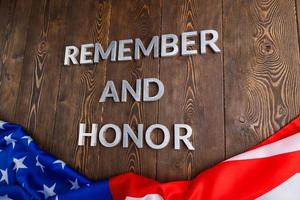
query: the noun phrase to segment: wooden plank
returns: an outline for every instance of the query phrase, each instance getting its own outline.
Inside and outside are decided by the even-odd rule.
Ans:
[[[84,174],[89,176],[87,170],[88,146],[80,149],[77,145],[77,139],[78,129],[80,121],[84,122],[86,121],[90,122],[91,111],[91,97],[95,91],[95,80],[92,74],[94,70],[94,66],[90,65],[80,66],[76,65],[67,67],[63,65],[63,60],[60,61],[61,75],[61,79],[59,87],[59,92],[57,100],[55,124],[54,132],[53,133],[52,152],[61,159]],[[65,40],[63,43],[63,47],[70,45],[80,46],[82,44],[88,43],[93,41],[93,31],[95,19],[97,14],[98,2],[90,0],[86,1],[77,0],[71,2],[66,18],[67,23],[66,26]],[[96,162],[93,163],[97,166]]]
[[[14,121],[14,116],[21,74],[24,55],[25,46],[30,12],[31,8],[31,1],[26,2],[22,1],[14,2],[16,1],[5,1],[1,3],[0,10],[1,15],[0,18],[0,26],[3,27],[0,32],[0,39],[1,37],[0,46],[0,53],[1,57],[0,68],[1,79],[0,84],[0,115],[2,120]]]
[[[297,19],[296,17],[297,22],[297,26],[298,40],[299,46],[300,44],[300,0],[295,0],[296,10],[296,15]]]
[[[54,124],[56,105],[60,75],[60,68],[62,57],[63,42],[64,36],[64,16],[66,12],[68,1],[44,1],[33,1],[32,10],[30,18],[30,28],[28,32],[27,42],[21,81],[17,106],[15,117],[17,122],[28,128],[29,132],[40,145],[44,149],[49,151],[52,145],[53,140],[52,135]]]
[[[140,37],[145,44],[149,44],[151,37],[160,33],[160,21],[161,17],[160,12],[160,1],[156,0],[154,1],[114,1],[112,5],[112,12],[110,30],[110,41],[115,40]],[[112,149],[101,148],[101,167],[97,171],[103,178],[129,171],[155,178],[156,172],[156,152],[150,149],[145,145],[143,149],[138,149],[131,141],[128,149],[121,148],[121,145]],[[136,132],[138,123],[142,123],[147,127],[151,124],[157,123],[158,109],[158,102],[147,103],[135,102],[130,98],[128,102],[124,103],[114,103],[109,101],[99,105],[103,108],[101,123],[114,123],[120,126],[125,123],[129,123]],[[157,77],[159,73],[159,60],[148,57],[138,61],[112,63],[110,61],[107,65],[106,80],[113,80],[120,91],[121,80],[127,80],[133,85],[136,79],[140,79],[146,77]],[[99,91],[100,93],[103,89],[103,87]],[[99,109],[98,113],[101,114]]]
[[[209,52],[204,56],[197,55],[185,57],[179,56],[175,58],[161,58],[160,77],[165,86],[165,92],[164,96],[159,102],[159,122],[167,125],[170,130],[173,130],[172,125],[175,123],[182,123],[189,124],[193,129],[193,133],[192,142],[196,151],[188,151],[186,147],[178,151],[174,150],[172,145],[165,149],[158,151],[157,170],[157,180],[166,181],[181,179],[190,179],[201,171],[224,158],[223,103],[223,77],[222,54],[215,54]],[[164,1],[162,15],[162,33],[171,33],[180,34],[185,31],[209,29],[214,29],[218,31],[220,35],[218,45],[222,50],[222,6],[220,1],[207,1],[203,0],[195,1],[191,0],[185,1],[180,1]],[[173,142],[173,137],[171,137],[171,145]]]
[[[224,5],[224,59],[225,79],[226,141],[227,157],[237,154],[251,146],[266,138],[283,126],[300,113],[300,89],[299,46],[297,32],[297,26],[295,12],[295,1],[289,0],[287,1],[237,1],[234,4],[227,1],[223,1]]]
[[[0,68],[0,72],[2,72],[2,70],[3,66],[7,59],[8,43],[8,39],[11,34],[12,30],[13,21],[15,8],[16,6],[16,1],[10,1],[12,2],[7,1],[2,3],[0,8],[1,14],[0,23],[1,27],[5,27],[0,30],[0,34],[1,38],[0,43],[1,51],[0,49],[1,57]]]
[[[4,64],[6,63],[8,55],[8,40],[11,35],[13,23],[15,7],[16,7],[16,1],[7,2],[9,1],[5,2],[3,2],[0,8],[1,17],[0,19],[0,23],[1,27],[5,27],[0,30],[0,39],[1,37],[0,44],[0,69],[0,75],[2,75],[3,67]],[[5,77],[1,76],[1,85],[3,84],[2,82],[4,78]]]
[[[107,68],[107,61],[103,61],[95,65],[96,66],[82,77],[82,83],[85,85],[84,90],[84,96],[81,102],[81,112],[80,121],[81,123],[85,122],[89,128],[92,123],[101,123],[103,120],[103,112],[104,110],[103,105],[99,105],[99,94],[101,90],[105,85]],[[105,47],[107,47],[109,40],[109,33],[111,21],[111,12],[112,8],[111,1],[101,1],[97,4],[96,15],[90,19],[93,23],[91,33],[91,38],[94,43],[99,42]],[[84,168],[82,169],[87,176],[96,180],[100,178],[102,173],[101,171],[103,163],[102,156],[102,150],[100,146],[94,147],[96,148],[85,146],[87,147],[81,147],[77,149],[77,156],[84,152],[86,157]],[[92,129],[88,128],[89,132]]]

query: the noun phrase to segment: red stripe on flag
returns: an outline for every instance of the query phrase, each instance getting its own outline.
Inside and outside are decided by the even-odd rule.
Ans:
[[[109,182],[110,188],[114,199],[119,200],[124,199],[128,196],[135,197],[143,197],[148,194],[159,194],[166,200],[191,200],[198,199],[213,200],[218,199],[227,200],[237,199],[248,200],[257,198],[268,192],[288,179],[295,174],[300,172],[300,150],[294,152],[286,153],[264,158],[229,161],[223,162],[210,169],[205,171],[197,176],[193,181],[178,181],[166,183],[162,183],[140,176],[130,173],[125,174],[111,178]],[[300,116],[271,137],[253,148],[261,147],[300,132]]]

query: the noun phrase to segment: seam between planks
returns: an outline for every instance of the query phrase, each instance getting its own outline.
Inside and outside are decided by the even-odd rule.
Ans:
[[[160,34],[162,34],[163,20],[163,2],[164,1],[160,0]],[[158,173],[157,174],[158,166],[158,152],[156,149],[155,157],[156,155],[156,160],[155,165],[156,169],[155,170],[155,178],[157,181],[158,175],[157,177]],[[159,57],[158,62],[158,79],[160,79],[160,75],[161,71],[160,72],[161,66],[161,60]],[[159,116],[160,100],[158,100],[157,105],[157,122],[159,122]],[[156,140],[158,141],[158,136],[157,134]]]
[[[226,132],[226,104],[225,81],[225,66],[224,57],[225,53],[224,36],[224,0],[222,0],[221,7],[222,12],[221,10],[222,17],[221,15],[222,38],[222,66],[223,72],[222,70],[223,82],[223,130],[224,148],[224,159],[226,159],[227,155],[227,149]]]

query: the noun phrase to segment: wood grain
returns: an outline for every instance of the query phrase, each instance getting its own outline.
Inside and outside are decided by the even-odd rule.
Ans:
[[[0,26],[2,27],[0,33],[1,42],[0,43],[0,53],[1,57],[0,68],[1,79],[0,86],[0,115],[3,120],[14,121],[14,117],[20,82],[23,65],[24,56],[30,11],[31,11],[31,1],[5,1],[1,3],[0,10],[1,15],[0,18]]]
[[[191,179],[202,170],[223,159],[224,157],[223,104],[223,75],[222,54],[214,54],[211,52],[202,57],[198,55],[185,57],[181,56],[174,58],[161,58],[160,77],[161,81],[166,85],[164,97],[159,102],[159,122],[167,125],[169,129],[173,131],[172,126],[175,123],[182,123],[189,124],[193,129],[193,135],[192,142],[196,149],[195,151],[189,151],[185,148],[179,151],[173,150],[173,137],[171,137],[171,146],[158,152],[157,169],[157,180],[167,181],[177,179]],[[162,33],[172,33],[179,34],[186,31],[199,31],[203,29],[212,28],[222,33],[221,3],[218,1],[200,1],[189,0],[185,1],[176,1],[176,3],[164,2],[162,13]],[[222,35],[220,34],[218,45],[222,47]],[[203,12],[209,13],[216,12],[212,17],[208,15],[204,15]]]
[[[88,124],[88,126],[91,126],[91,123],[102,123],[103,117],[104,105],[101,105],[98,103],[99,99],[99,94],[105,84],[106,78],[107,65],[107,61],[103,61],[95,66],[94,70],[87,74],[84,78],[85,87],[86,95],[89,95],[89,98],[83,98],[85,99],[82,103],[82,112],[80,121]],[[112,4],[111,1],[100,1],[97,5],[96,15],[93,19],[93,26],[91,34],[94,43],[97,42],[101,43],[105,48],[108,44],[109,40],[109,35],[111,19]],[[104,163],[102,153],[102,149],[98,144],[97,148],[88,148],[87,157],[86,161],[88,166],[85,170],[85,174],[86,174],[94,179],[98,179],[103,177],[102,172],[102,166]],[[98,164],[99,165],[95,165],[95,159]]]
[[[299,46],[297,32],[295,5],[295,1],[238,1],[234,4],[224,1],[224,12],[224,45],[225,92],[226,128],[227,156],[231,156],[244,150],[266,138],[299,114],[300,108],[300,89]]]
[[[300,69],[299,65],[300,11],[300,0],[254,0],[221,1],[189,0],[134,0],[130,1],[122,0],[75,0],[71,1],[53,0],[1,0],[0,5],[0,83],[0,113],[1,119],[19,123],[24,126],[39,145],[48,152],[58,157],[91,179],[105,178],[129,171],[162,181],[190,179],[203,170],[228,157],[241,152],[269,136],[300,113]],[[99,42],[105,47],[113,40],[140,38],[147,45],[153,36],[168,33],[180,34],[185,31],[200,31],[204,29],[216,29],[219,33],[218,45],[222,52],[216,55],[210,51],[205,55],[183,56],[155,59],[148,57],[138,61],[122,62],[101,61],[99,64],[63,66],[64,47],[68,45],[74,45],[78,47],[82,44]],[[146,146],[139,150],[131,141],[128,149],[120,147],[105,148],[98,142],[96,147],[85,146],[81,147],[77,146],[79,122],[87,123],[89,132],[91,123],[114,123],[119,126],[127,122],[136,131],[137,124],[142,123],[147,127],[152,124],[159,123],[167,126],[171,132],[171,142],[165,149],[156,151]],[[158,102],[134,102],[131,97],[126,103],[115,103],[110,100],[104,103],[98,102],[107,80],[114,80],[119,93],[121,86],[121,80],[127,80],[133,85],[138,78],[157,77],[165,84],[165,94]],[[193,129],[192,141],[196,151],[184,149],[176,152],[173,148],[173,123],[185,123],[191,125]],[[156,132],[153,139],[158,142],[162,140],[160,132]]]
[[[62,58],[60,64],[61,72],[61,78],[57,101],[57,109],[55,121],[54,136],[56,142],[52,142],[53,153],[79,171],[84,174],[87,173],[89,166],[88,167],[87,162],[89,151],[89,147],[85,145],[82,149],[77,146],[77,138],[79,123],[82,122],[91,122],[91,96],[95,91],[94,80],[92,73],[95,67],[91,65],[85,66],[67,67],[63,66]],[[88,41],[92,41],[94,20],[97,15],[98,2],[94,1],[82,1],[78,0],[71,3],[67,13],[66,19],[68,23],[66,25],[66,34],[63,46],[71,45],[80,46]]]
[[[136,1],[132,2],[126,1],[117,2],[113,1],[112,10],[110,34],[110,40],[115,40],[139,37],[146,43],[150,42],[151,37],[160,32],[160,1]],[[129,171],[155,178],[156,172],[156,152],[150,149],[146,146],[142,149],[138,149],[131,141],[128,149],[121,148],[121,145],[112,149],[103,148],[102,155],[103,163],[112,163],[109,165],[104,164],[98,171],[102,173],[101,177],[107,177],[107,174],[114,175],[124,172]],[[157,122],[158,110],[158,102],[147,103],[135,102],[130,98],[128,102],[122,103],[114,103],[111,101],[105,102],[103,106],[103,119],[102,123],[114,123],[120,126],[125,123],[129,124],[133,130],[137,131],[137,123],[143,123],[146,127]],[[113,80],[119,92],[121,88],[121,80],[127,80],[133,85],[136,79],[140,79],[146,77],[157,77],[159,68],[158,61],[151,58],[146,58],[137,62],[128,62],[108,63],[106,77],[107,80]],[[102,86],[100,93],[103,89]]]
[[[29,25],[25,56],[20,85],[17,107],[15,117],[17,122],[25,126],[36,140],[36,141],[41,143],[41,147],[48,151],[53,141],[53,132],[55,117],[57,96],[60,77],[60,70],[59,66],[62,59],[62,54],[61,50],[63,47],[64,24],[66,7],[67,1],[49,1],[38,1],[34,2],[32,7]]]

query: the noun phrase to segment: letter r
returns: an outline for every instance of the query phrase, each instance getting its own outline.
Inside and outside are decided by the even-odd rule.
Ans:
[[[76,58],[77,57],[79,53],[79,49],[77,47],[73,46],[66,46],[65,53],[64,61],[64,65],[70,65],[70,61],[72,61],[73,64],[78,64],[78,62]]]

